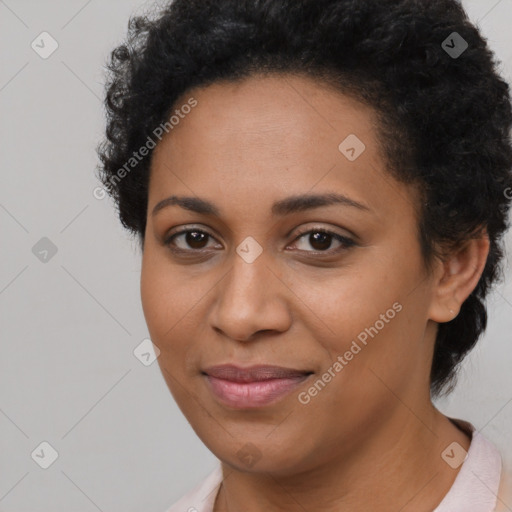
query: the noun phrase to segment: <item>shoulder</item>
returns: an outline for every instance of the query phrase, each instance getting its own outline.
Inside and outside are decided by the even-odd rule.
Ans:
[[[212,512],[216,496],[222,480],[222,470],[219,463],[212,472],[192,489],[183,496],[165,512]]]
[[[508,465],[503,465],[499,489],[497,495],[497,500],[495,512],[510,512],[512,509],[512,468]]]

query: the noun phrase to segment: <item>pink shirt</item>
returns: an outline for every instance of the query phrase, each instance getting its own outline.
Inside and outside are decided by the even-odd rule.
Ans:
[[[500,455],[494,445],[490,442],[469,423],[461,420],[451,419],[461,428],[471,434],[472,438],[470,446],[465,459],[450,490],[433,512],[489,512],[508,511],[512,510],[512,494],[509,481],[502,472],[502,463]],[[220,463],[208,476],[165,512],[213,512],[213,506],[223,477]]]

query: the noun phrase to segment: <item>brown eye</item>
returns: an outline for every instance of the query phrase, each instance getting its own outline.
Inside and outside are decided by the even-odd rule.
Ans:
[[[308,241],[316,251],[317,250],[323,251],[329,249],[332,243],[333,237],[327,233],[321,232],[310,233]]]
[[[308,245],[314,249],[314,251],[309,251],[306,249],[299,248],[299,250],[307,252],[327,252],[332,253],[347,249],[355,245],[354,241],[337,233],[323,229],[313,229],[300,234],[296,240],[304,239],[306,243],[302,242],[303,245]],[[329,251],[333,243],[333,241],[339,244],[338,248]]]
[[[192,248],[199,249],[203,248],[205,243],[209,235],[203,232],[197,231],[189,231],[183,235],[185,235],[185,242],[188,246]]]
[[[212,236],[208,233],[204,231],[196,229],[188,229],[177,232],[170,236],[164,241],[165,245],[175,248],[182,251],[188,251],[201,250],[207,248],[207,243]],[[176,243],[177,240],[180,240],[181,245]]]

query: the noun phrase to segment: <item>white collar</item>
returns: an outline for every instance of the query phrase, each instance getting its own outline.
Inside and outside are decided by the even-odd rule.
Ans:
[[[452,422],[471,436],[472,440],[465,459],[452,486],[439,505],[433,512],[491,512],[495,509],[501,476],[502,462],[500,454],[494,445],[488,440],[468,422],[451,418]]]

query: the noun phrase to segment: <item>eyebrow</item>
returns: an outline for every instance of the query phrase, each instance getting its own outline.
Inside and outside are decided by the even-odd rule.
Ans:
[[[359,209],[359,210],[371,212],[371,209],[366,205],[356,201],[342,194],[334,193],[328,193],[326,194],[307,194],[291,196],[273,203],[271,210],[273,216],[282,216],[330,205],[339,204]],[[186,210],[205,215],[220,216],[220,209],[208,200],[195,197],[181,196],[172,195],[156,204],[152,212],[152,217],[161,210],[169,206],[176,205]]]

